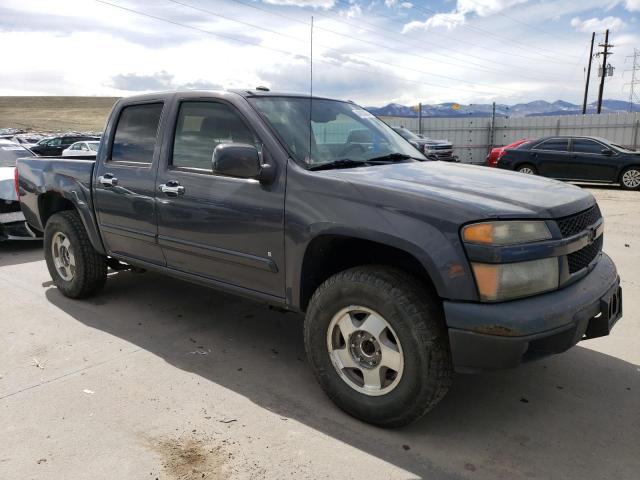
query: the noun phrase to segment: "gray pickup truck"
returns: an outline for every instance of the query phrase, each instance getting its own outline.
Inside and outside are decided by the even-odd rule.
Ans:
[[[543,178],[474,166],[430,161],[384,123],[351,102],[259,91],[175,92],[138,96],[120,100],[111,112],[96,160],[31,158],[18,160],[20,204],[31,229],[43,233],[46,262],[56,287],[67,297],[80,298],[96,293],[105,284],[108,268],[138,267],[250,297],[274,306],[305,314],[304,339],[309,362],[321,386],[340,408],[367,422],[386,427],[402,425],[415,420],[439,402],[449,388],[454,373],[512,367],[542,355],[565,351],[583,339],[607,335],[622,313],[620,281],[613,261],[603,252],[603,218],[593,196],[578,187]],[[371,142],[357,142],[365,129]]]

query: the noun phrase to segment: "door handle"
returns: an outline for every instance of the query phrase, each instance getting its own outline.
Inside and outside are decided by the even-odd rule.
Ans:
[[[98,180],[103,186],[108,187],[116,186],[118,184],[118,180],[113,174],[109,173],[105,173],[104,175],[98,177]]]
[[[170,181],[165,184],[158,185],[161,192],[170,197],[176,197],[185,193],[185,187],[180,185],[178,181]]]

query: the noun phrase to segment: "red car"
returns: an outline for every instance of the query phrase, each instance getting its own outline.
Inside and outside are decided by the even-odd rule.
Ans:
[[[507,149],[513,149],[518,147],[530,141],[529,139],[520,139],[506,146],[493,148],[487,156],[486,159],[486,165],[490,167],[496,167],[499,160],[505,153]]]

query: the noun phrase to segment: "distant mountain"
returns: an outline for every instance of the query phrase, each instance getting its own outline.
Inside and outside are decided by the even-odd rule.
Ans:
[[[538,100],[530,102],[512,105],[496,104],[496,116],[505,117],[519,117],[582,114],[582,106],[559,100],[551,103],[543,100]],[[490,117],[492,113],[492,104],[478,104],[460,105],[453,103],[442,103],[433,105],[422,104],[422,117]],[[411,107],[395,103],[391,103],[383,107],[366,107],[372,113],[381,116],[417,117],[419,113]],[[620,100],[603,100],[602,113],[616,113],[629,112],[629,102]],[[587,106],[587,113],[595,113],[597,105],[593,102]],[[633,104],[633,112],[640,112],[640,105]]]

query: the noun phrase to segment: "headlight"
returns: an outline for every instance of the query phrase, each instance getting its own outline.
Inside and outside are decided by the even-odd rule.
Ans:
[[[467,243],[491,245],[499,246],[524,243],[550,239],[552,236],[545,222],[541,221],[494,221],[490,222],[485,222],[468,225],[462,229],[462,240]]]
[[[558,261],[556,257],[506,264],[471,263],[480,295],[482,301],[503,301],[515,298],[522,297],[557,289],[559,284],[559,278]]]

